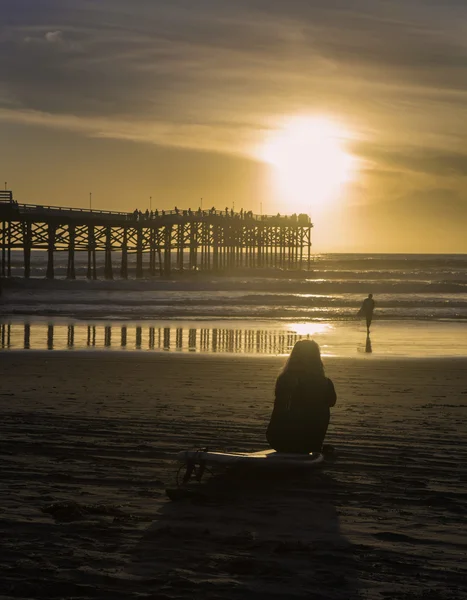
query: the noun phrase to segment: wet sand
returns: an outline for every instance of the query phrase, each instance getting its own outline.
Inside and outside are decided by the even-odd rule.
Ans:
[[[311,337],[319,343],[323,357],[364,357],[370,350],[374,357],[387,357],[394,358],[467,357],[467,322],[460,321],[394,320],[375,319],[369,338],[363,320],[326,321],[247,319],[174,319],[156,320],[150,319],[137,321],[125,320],[81,320],[69,317],[47,317],[16,315],[0,319],[0,350],[88,350],[186,353],[287,356],[298,339]]]
[[[205,478],[190,497],[170,502],[164,489],[174,487],[177,468],[172,455],[180,449],[207,446],[235,451],[257,450],[265,447],[264,433],[271,407],[274,380],[284,359],[171,355],[139,353],[5,352],[0,353],[1,480],[0,501],[3,511],[1,522],[0,595],[7,598],[239,598],[343,598],[456,600],[467,597],[465,516],[467,508],[467,378],[464,359],[326,359],[327,374],[334,380],[338,395],[327,440],[337,448],[337,457],[309,476],[273,478],[231,472]]]

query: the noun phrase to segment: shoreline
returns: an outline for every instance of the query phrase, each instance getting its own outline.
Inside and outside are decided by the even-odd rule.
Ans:
[[[23,349],[15,351],[0,349],[0,357],[4,358],[13,356],[20,357],[24,356],[33,359],[43,359],[47,361],[58,359],[96,360],[111,361],[118,360],[133,361],[138,364],[143,362],[166,361],[187,361],[196,362],[200,360],[202,365],[206,361],[235,361],[244,362],[250,360],[257,365],[262,361],[268,361],[277,362],[279,372],[289,354],[275,355],[211,353],[193,353],[153,351],[102,350],[98,349],[66,350]],[[333,356],[321,354],[328,365],[342,366],[366,360],[371,361],[371,365],[378,367],[383,365],[428,364],[460,365],[465,366],[465,357],[448,355],[440,356],[435,355],[425,356],[393,356],[387,355],[373,356],[362,359],[360,355],[350,356]]]

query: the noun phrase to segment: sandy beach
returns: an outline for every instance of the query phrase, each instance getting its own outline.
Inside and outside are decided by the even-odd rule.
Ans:
[[[259,450],[265,447],[264,432],[271,408],[274,379],[284,359],[275,357],[198,356],[126,353],[4,352],[0,353],[1,469],[0,503],[3,508],[0,531],[2,541],[0,591],[2,598],[243,598],[343,598],[455,600],[467,597],[465,557],[467,542],[463,523],[467,506],[466,478],[467,442],[467,384],[464,359],[326,359],[327,374],[334,380],[338,395],[327,440],[337,448],[336,458],[309,476],[274,478],[232,473],[209,476],[200,484],[193,484],[193,496],[170,502],[164,490],[175,487],[177,466],[172,457],[181,449],[204,446],[235,451]]]

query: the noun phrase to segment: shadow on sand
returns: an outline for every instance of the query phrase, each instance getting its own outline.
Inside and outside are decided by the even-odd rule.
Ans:
[[[230,599],[269,598],[345,599],[358,598],[353,547],[341,533],[336,505],[348,493],[332,477],[319,471],[284,476],[232,468],[201,483],[188,486],[188,493],[175,494],[176,501],[167,501],[160,511],[157,520],[145,531],[132,556],[131,574],[148,582],[148,591],[157,592],[157,598],[226,598]]]
[[[357,352],[360,353],[372,354],[373,352],[373,347],[371,338],[369,333],[367,331],[366,335],[365,344],[359,344],[357,347]]]

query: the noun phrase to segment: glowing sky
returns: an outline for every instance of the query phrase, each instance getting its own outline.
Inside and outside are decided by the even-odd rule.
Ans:
[[[301,211],[309,192],[316,251],[467,252],[467,3],[459,0],[73,0],[0,0],[0,181],[6,180],[20,201],[78,206],[87,204],[90,190],[96,207],[121,210],[145,209],[152,195],[154,208],[197,208],[202,196],[204,206],[232,207],[268,213]],[[343,177],[338,199],[313,205],[313,182],[294,206],[290,189],[278,184],[276,168],[257,151],[270,139],[280,139],[283,123],[297,118],[314,119],[339,128],[338,143],[355,168],[353,177]],[[327,190],[328,183],[320,174],[318,188]]]

